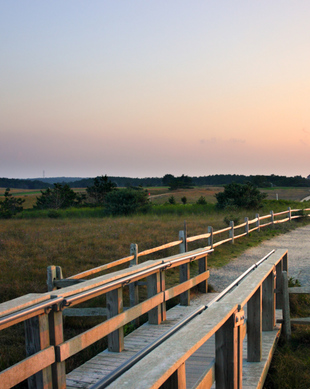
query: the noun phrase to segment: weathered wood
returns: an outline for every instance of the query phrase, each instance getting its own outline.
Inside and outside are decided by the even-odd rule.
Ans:
[[[28,357],[35,354],[40,351],[50,346],[49,331],[48,314],[43,314],[29,319],[24,322],[25,334],[26,352],[26,356]],[[51,388],[52,386],[51,368],[50,366],[32,376],[28,378],[28,389],[36,389]]]
[[[186,376],[185,371],[186,373],[185,367],[185,363],[183,363],[168,379],[164,384],[160,386],[160,389],[186,389]]]
[[[202,274],[206,272],[207,270],[207,256],[204,257],[199,259],[198,262],[198,268],[199,274]],[[198,289],[200,293],[207,293],[208,291],[208,283],[207,278],[205,281],[199,284],[198,285]]]
[[[207,233],[195,236],[189,237],[187,237],[187,243],[188,243],[199,240],[204,239],[206,239],[210,237],[211,236],[210,232]]]
[[[193,287],[202,283],[209,278],[209,271],[207,271],[194,277],[189,280],[184,282],[181,284],[175,286],[165,291],[165,301],[167,301],[170,299],[179,295],[186,290],[188,290]]]
[[[184,264],[179,267],[179,271],[180,283],[182,283],[190,279],[190,270],[189,263],[185,263],[187,264]],[[184,306],[186,306],[190,305],[190,292],[191,291],[187,290],[186,291],[180,294],[180,304]],[[187,248],[186,235],[185,231],[181,230],[180,232],[179,230],[179,237],[180,241],[182,238],[182,243],[180,246],[180,253],[185,253]]]
[[[232,315],[221,327],[215,334],[216,353],[215,360],[215,375],[216,387],[220,389],[234,389],[238,388],[238,328],[234,324],[234,316]]]
[[[161,284],[160,273],[158,272],[156,273],[151,275],[147,277],[147,290],[148,298],[150,298],[159,293],[160,293],[161,289]],[[162,317],[161,312],[161,305],[159,305],[148,312],[148,320],[150,324],[160,324],[161,322]]]
[[[283,309],[283,330],[285,338],[288,340],[291,338],[291,331],[290,310],[290,306],[288,288],[288,283],[287,272],[285,271],[284,270],[281,276],[282,278],[282,289]]]
[[[271,271],[267,278],[264,281],[262,285],[262,323],[263,331],[272,331],[275,325],[275,292],[274,294],[275,286],[275,278],[274,273],[275,272]]]
[[[79,335],[76,336],[63,343],[56,348],[59,361],[64,361],[97,341],[108,335],[113,330],[121,328],[126,324],[132,321],[137,317],[146,313],[153,308],[156,307],[164,301],[164,297],[163,293],[161,293],[131,308],[124,312],[117,315]]]
[[[283,263],[283,261],[280,261],[276,266],[276,290],[279,291],[280,291],[280,293],[276,293],[276,309],[282,309],[283,305],[283,298],[282,287],[283,289],[282,282]]]
[[[139,302],[139,286],[137,281],[136,281],[129,284],[129,295],[130,307],[132,307],[138,304]],[[138,245],[133,243],[130,246],[130,255],[133,255],[134,257],[130,262],[129,267],[135,266],[138,265]],[[137,326],[139,325],[139,318],[135,318],[137,319],[133,320],[132,325]]]
[[[262,287],[259,287],[251,298],[247,304],[247,329],[248,337],[247,360],[249,362],[257,362],[261,361],[262,353]]]
[[[196,384],[195,389],[202,389],[211,388],[211,387],[215,380],[215,363],[213,363],[211,368],[206,372],[205,372]]]
[[[47,269],[47,289],[48,291],[52,291],[58,288],[54,285],[54,280],[56,280],[56,266],[48,266]]]
[[[212,250],[213,248],[213,228],[212,226],[208,226],[208,232],[210,235],[210,237],[208,239],[208,246],[210,246]]]
[[[108,318],[111,318],[123,312],[123,288],[118,288],[118,289],[108,292],[106,296],[108,314]],[[124,349],[124,333],[122,327],[112,332],[108,336],[108,347],[109,351],[120,352]]]
[[[0,318],[2,317],[13,313],[27,308],[34,305],[45,301],[50,299],[50,295],[48,294],[44,294],[32,293],[14,299],[0,304]]]
[[[64,341],[63,324],[63,320],[62,311],[52,310],[49,314],[49,323],[50,343],[55,347],[60,344]],[[52,365],[52,375],[53,389],[66,389],[66,378],[65,363],[57,361]]]
[[[106,317],[107,315],[107,309],[105,308],[68,308],[63,311],[63,316],[66,317],[92,317],[99,316]]]
[[[259,233],[260,231],[260,218],[258,213],[257,212],[256,217],[257,221],[256,219],[256,226]]]
[[[160,271],[160,283],[161,285],[160,290],[164,292],[166,289],[166,274],[165,270],[161,270],[163,271]],[[166,320],[167,310],[166,303],[166,299],[164,299],[164,300],[161,304],[161,321],[165,321]]]
[[[55,362],[55,355],[54,348],[55,347],[51,346],[31,356],[3,371],[0,374],[1,389],[8,389],[27,379],[29,377],[34,375],[41,370],[47,369],[51,364]],[[46,386],[46,388],[52,388],[52,386]]]
[[[291,325],[292,324],[296,324],[303,325],[303,324],[308,325],[310,324],[310,317],[306,317],[308,318],[294,318],[290,320]]]
[[[275,221],[274,216],[274,212],[272,211],[270,211],[271,219],[271,223],[274,228],[274,223]]]
[[[58,280],[54,280],[53,284],[55,288],[55,289],[60,288],[62,288],[78,284],[86,281],[83,279],[60,279]]]
[[[179,241],[170,242],[166,244],[150,249],[146,250],[143,251],[138,253],[138,257],[147,255],[158,251],[174,247],[180,245],[182,242],[182,240],[177,240]]]
[[[245,232],[248,237],[249,234],[249,221],[248,217],[245,217]]]

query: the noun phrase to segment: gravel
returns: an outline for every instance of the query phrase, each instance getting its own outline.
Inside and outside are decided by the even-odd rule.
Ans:
[[[210,269],[210,274],[209,283],[218,293],[224,289],[252,265],[257,262],[274,249],[288,249],[288,270],[289,276],[299,280],[302,286],[306,286],[310,284],[310,225],[298,228],[290,232],[265,241],[257,247],[249,249],[240,256],[234,259],[228,264],[219,269],[213,268]]]

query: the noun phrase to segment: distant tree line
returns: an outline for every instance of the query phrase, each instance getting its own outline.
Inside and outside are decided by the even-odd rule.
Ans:
[[[232,183],[245,184],[249,182],[256,186],[261,188],[278,186],[285,187],[310,187],[310,180],[299,176],[290,177],[274,175],[252,175],[248,176],[242,175],[221,174],[215,175],[192,177],[183,175],[178,178],[171,174],[167,174],[162,178],[154,177],[141,178],[119,177],[110,176],[109,179],[116,187],[145,187],[168,186],[172,189],[185,188],[189,188],[193,186],[202,186],[206,185],[219,186],[227,185]],[[71,188],[86,188],[94,185],[96,178],[84,178],[77,180],[73,178],[58,177],[51,179],[34,180],[30,179],[18,179],[0,178],[0,187],[26,189],[43,189],[52,188],[55,183],[67,185]]]

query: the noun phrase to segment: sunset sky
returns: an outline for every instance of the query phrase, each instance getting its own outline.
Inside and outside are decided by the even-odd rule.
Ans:
[[[310,1],[264,0],[197,0],[146,0],[142,1],[68,0],[41,1],[37,0],[0,0],[0,177],[17,178],[30,178],[46,176],[94,177],[98,175],[140,177],[160,177],[166,174],[198,176],[214,174],[273,174],[291,176],[310,175]]]

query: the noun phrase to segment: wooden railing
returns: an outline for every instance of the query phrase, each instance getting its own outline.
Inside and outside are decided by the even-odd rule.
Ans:
[[[162,388],[186,388],[186,361],[194,352],[215,334],[215,360],[211,367],[205,366],[206,370],[194,388],[209,389],[215,380],[217,388],[233,389],[242,388],[243,350],[242,343],[247,332],[247,362],[260,362],[262,357],[262,347],[263,331],[273,331],[276,323],[276,307],[285,311],[285,304],[287,287],[287,250],[278,250],[250,274],[231,292],[218,301],[211,305],[203,312],[141,360],[129,370],[109,385],[109,389],[116,389],[125,387],[129,389]],[[245,305],[247,305],[247,318],[245,322]],[[283,318],[287,317],[284,311]]]
[[[0,305],[0,330],[25,321],[26,343],[28,358],[0,373],[1,388],[9,388],[28,378],[29,388],[47,387],[52,388],[66,388],[65,362],[68,358],[106,336],[108,337],[108,348],[112,351],[122,351],[124,347],[123,326],[147,312],[149,323],[160,324],[166,317],[166,302],[174,297],[188,292],[194,286],[198,285],[200,291],[206,293],[208,288],[207,283],[209,272],[207,268],[207,255],[212,250],[203,248],[169,257],[164,259],[144,262],[135,266],[64,288],[40,295],[28,295]],[[102,295],[106,295],[107,307],[107,320],[96,326],[71,339],[64,341],[63,328],[63,312],[68,308]],[[123,312],[123,289],[128,285],[132,285],[135,289],[135,283],[146,278],[148,299]],[[167,289],[165,285],[165,271],[178,267],[187,267],[191,261],[199,261],[199,273],[191,278],[186,274],[180,284]]]

